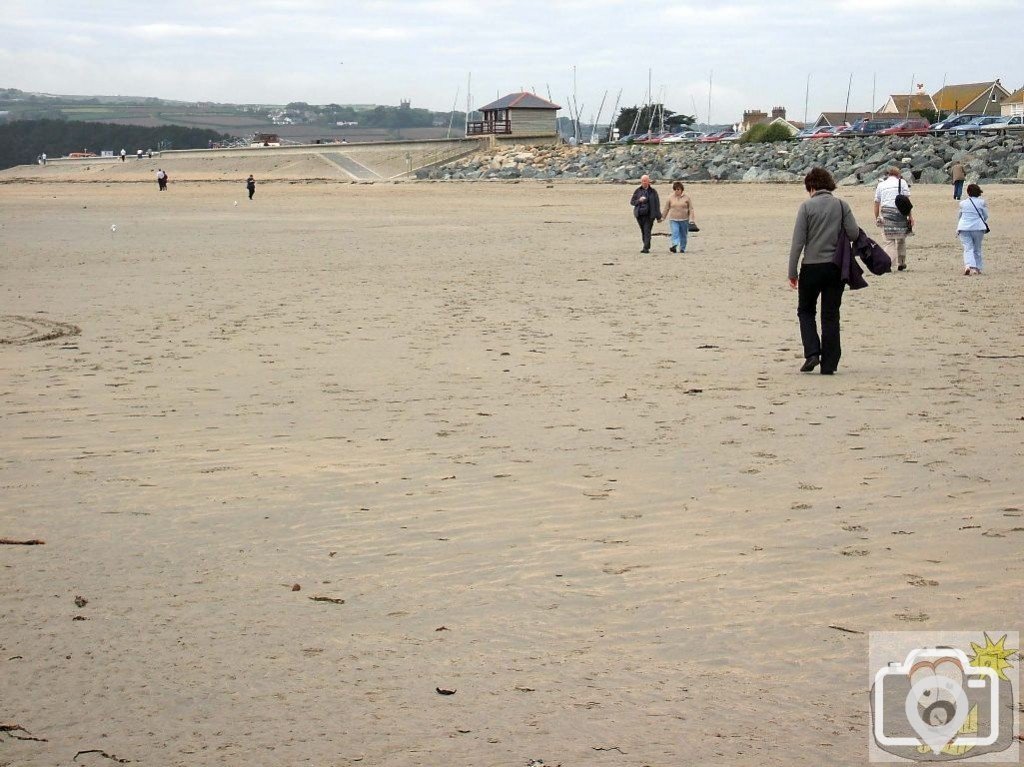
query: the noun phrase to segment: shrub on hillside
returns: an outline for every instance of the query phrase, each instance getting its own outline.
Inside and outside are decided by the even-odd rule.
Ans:
[[[763,123],[753,126],[744,133],[739,140],[744,143],[762,143],[782,141],[786,141],[792,138],[792,134],[784,125],[778,124],[770,124]]]

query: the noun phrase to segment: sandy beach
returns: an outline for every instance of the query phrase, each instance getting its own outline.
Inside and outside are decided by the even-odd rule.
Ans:
[[[0,184],[0,337],[0,365],[0,538],[45,540],[44,546],[0,545],[0,724],[23,726],[38,741],[1,736],[0,765],[31,767],[75,765],[114,765],[108,754],[136,765],[629,765],[859,765],[867,762],[867,631],[1022,626],[1024,511],[1023,186],[986,187],[994,232],[986,238],[986,275],[964,278],[949,187],[915,186],[917,225],[907,272],[869,278],[870,287],[843,298],[844,355],[837,376],[802,375],[795,297],[784,277],[801,186],[688,184],[701,228],[686,255],[669,254],[666,236],[643,256],[626,185],[263,182],[249,203],[240,167],[236,183],[173,183],[22,183]],[[839,189],[870,233],[872,188]],[[75,325],[81,333],[27,343],[55,323]]]

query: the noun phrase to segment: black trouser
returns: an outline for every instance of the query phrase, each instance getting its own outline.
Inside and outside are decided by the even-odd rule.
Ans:
[[[253,186],[248,188],[248,196],[250,200],[254,198],[253,197],[255,192],[255,186]]]
[[[836,371],[841,355],[840,326],[840,309],[844,285],[839,267],[832,263],[803,264],[800,271],[798,289],[798,315],[805,359],[820,354],[821,371]],[[816,321],[818,295],[821,295],[821,324],[822,334],[819,339]]]
[[[636,218],[642,234],[643,246],[643,250],[649,250],[651,245],[651,234],[653,226],[653,220],[646,216]]]

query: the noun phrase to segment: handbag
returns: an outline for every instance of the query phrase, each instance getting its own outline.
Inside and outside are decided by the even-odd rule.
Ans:
[[[699,226],[693,221],[688,221],[688,232],[699,232],[700,230]]]
[[[978,215],[982,220],[983,224],[984,224],[986,233],[990,233],[991,231],[986,219],[981,215],[980,211],[977,207],[970,195],[968,198],[975,209]]]
[[[895,206],[900,213],[908,218],[913,208],[913,204],[909,197],[909,196],[902,194],[902,180],[900,177],[898,184],[898,193],[895,198]]]

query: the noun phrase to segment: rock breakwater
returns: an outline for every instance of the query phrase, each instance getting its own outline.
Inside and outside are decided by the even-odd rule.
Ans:
[[[644,172],[659,180],[751,182],[756,183],[799,183],[812,166],[826,167],[841,185],[873,184],[890,165],[902,167],[905,177],[926,184],[950,184],[949,168],[956,160],[964,164],[969,181],[981,183],[1024,181],[1024,136],[942,137],[923,136],[910,138],[890,137],[841,138],[756,144],[733,143],[645,145],[598,145],[535,147],[522,146],[504,147],[466,157],[452,163],[418,172],[418,178],[453,180],[512,179],[587,179],[606,182],[623,182],[638,179]]]

